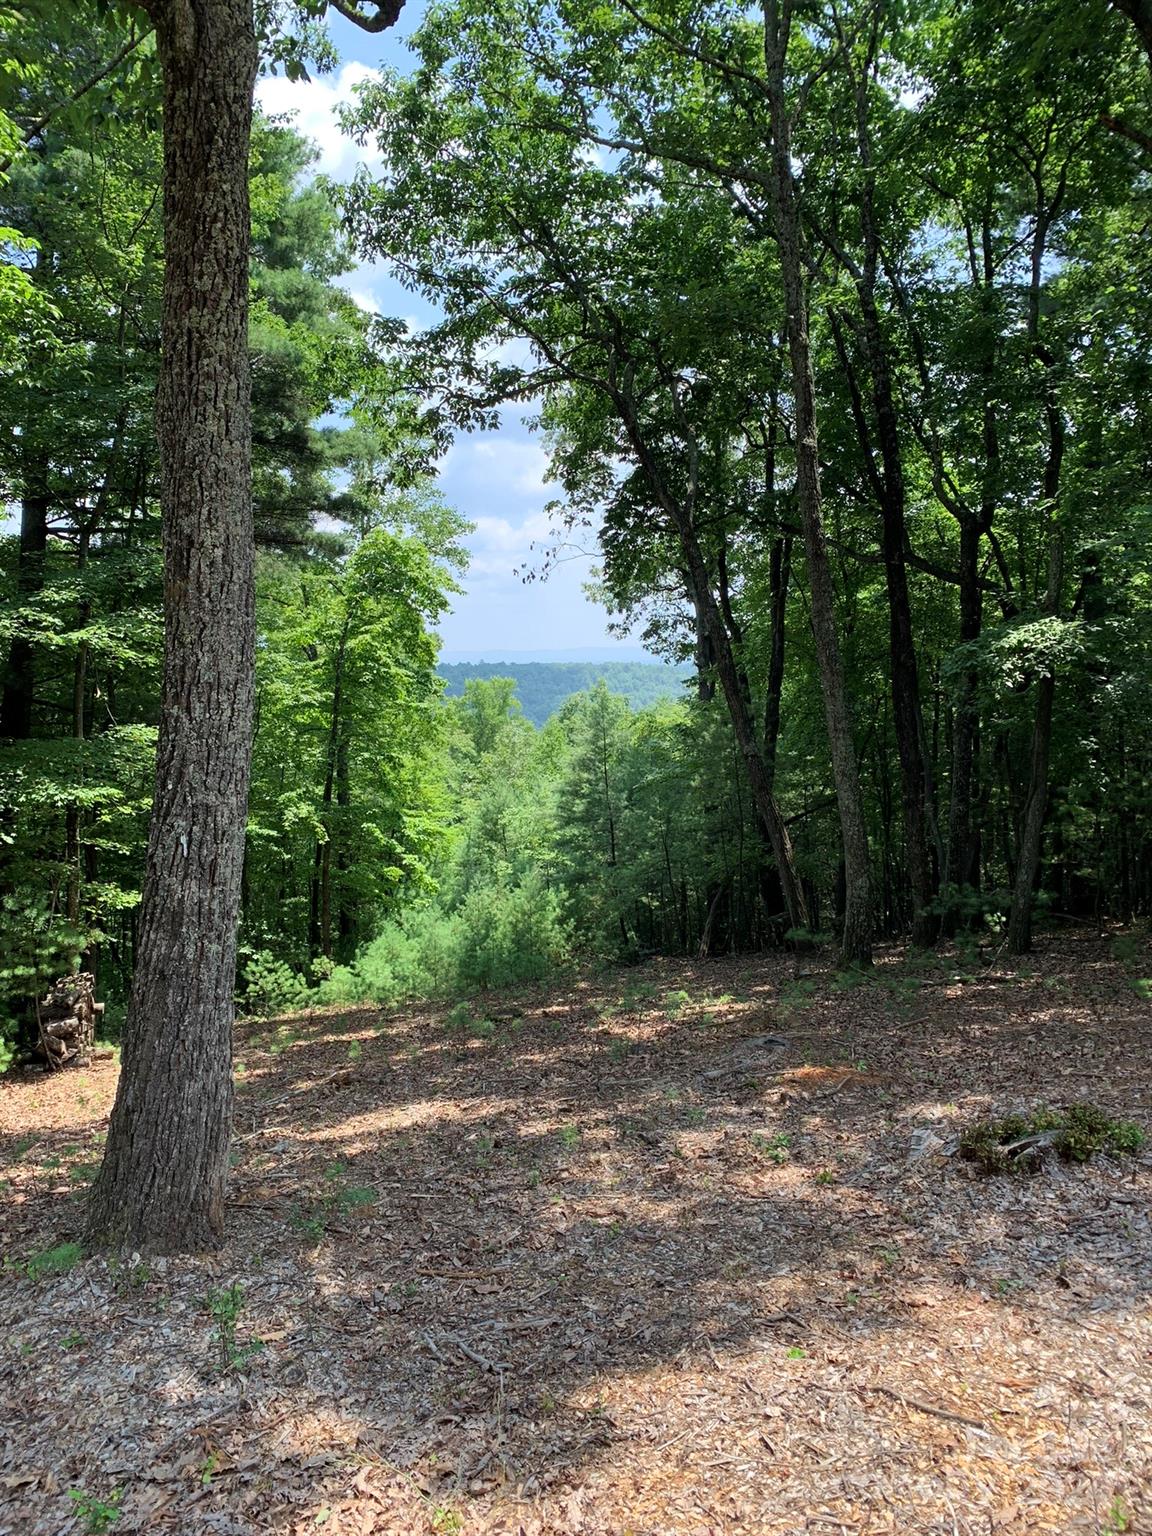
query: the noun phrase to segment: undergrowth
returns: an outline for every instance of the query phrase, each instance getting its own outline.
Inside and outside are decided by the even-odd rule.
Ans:
[[[370,1003],[388,1006],[410,999],[451,997],[481,989],[512,987],[554,976],[570,960],[571,942],[556,894],[531,876],[518,885],[472,890],[451,913],[432,906],[408,913],[401,922],[391,922],[345,966],[321,960],[306,974],[266,949],[242,951],[243,990],[240,1002],[250,1013],[267,1016],[311,1006]]]
[[[978,1122],[962,1135],[959,1146],[960,1156],[976,1163],[984,1173],[1033,1172],[1041,1166],[1047,1153],[1069,1162],[1085,1163],[1098,1153],[1135,1154],[1144,1144],[1145,1134],[1134,1122],[1118,1120],[1092,1103],[1077,1103],[1062,1109],[1042,1107],[1029,1113],[1009,1115],[1001,1119]]]

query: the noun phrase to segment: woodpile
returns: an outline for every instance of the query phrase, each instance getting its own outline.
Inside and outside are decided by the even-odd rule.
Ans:
[[[33,1052],[52,1071],[68,1066],[84,1067],[90,1064],[94,1056],[96,1019],[104,1012],[104,1005],[94,999],[95,977],[90,973],[76,973],[54,981],[46,996],[37,1004],[37,1024],[38,1040]]]

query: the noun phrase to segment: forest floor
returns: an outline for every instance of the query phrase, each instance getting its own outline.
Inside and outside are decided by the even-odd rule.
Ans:
[[[111,1263],[71,1251],[116,1084],[114,1062],[52,1077],[25,1071],[0,1080],[3,1272],[0,1276],[0,1532],[7,1536],[142,1532],[632,1536],[913,1533],[1152,1532],[1152,1156],[1149,1151],[1021,1176],[985,1177],[952,1152],[957,1132],[977,1117],[1086,1099],[1152,1129],[1152,1030],[1138,978],[1152,975],[1146,942],[1094,934],[1045,940],[1027,967],[948,956],[917,967],[893,950],[864,984],[847,987],[823,960],[785,956],[649,965],[459,1009],[364,1010],[244,1022],[237,1027],[237,1117],[227,1246],[212,1258]]]

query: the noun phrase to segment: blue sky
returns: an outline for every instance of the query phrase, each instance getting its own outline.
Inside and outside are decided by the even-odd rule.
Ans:
[[[592,540],[570,550],[544,581],[523,582],[514,571],[540,563],[531,548],[549,542],[551,529],[543,507],[557,494],[545,481],[547,455],[516,412],[510,412],[498,432],[462,435],[440,463],[440,487],[447,501],[477,526],[469,544],[472,564],[463,582],[466,589],[440,627],[445,652],[578,651],[618,648],[622,657],[636,654],[635,642],[616,642],[607,632],[607,614],[581,591],[594,565]],[[376,36],[362,32],[338,16],[330,16],[330,29],[342,59],[334,72],[302,83],[276,77],[259,80],[256,97],[266,113],[294,113],[297,129],[316,143],[320,153],[319,170],[337,179],[348,179],[362,158],[371,164],[370,154],[342,136],[334,116],[337,105],[351,98],[356,85],[383,64],[405,70],[413,59],[404,42],[417,25],[424,5],[409,1],[395,30]],[[433,314],[425,300],[401,287],[381,264],[372,264],[350,273],[341,281],[363,308],[425,324]]]

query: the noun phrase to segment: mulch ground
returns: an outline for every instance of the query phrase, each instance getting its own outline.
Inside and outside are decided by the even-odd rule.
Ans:
[[[1147,947],[1092,934],[1046,941],[1026,970],[954,957],[918,974],[900,954],[884,954],[874,979],[850,988],[808,956],[654,963],[539,994],[476,1000],[471,1019],[435,1010],[304,1015],[237,1026],[238,1101],[228,1245],[211,1258],[117,1262],[42,1257],[75,1236],[115,1090],[115,1063],[55,1076],[17,1072],[0,1081],[3,1271],[0,1277],[0,1531],[6,1536],[147,1532],[656,1536],[800,1533],[1100,1533],[1152,1531],[1152,1155],[1053,1166],[1031,1178],[985,1178],[952,1153],[957,1130],[980,1116],[1087,1099],[1152,1130],[1152,1030],[1136,979],[1152,975]]]

